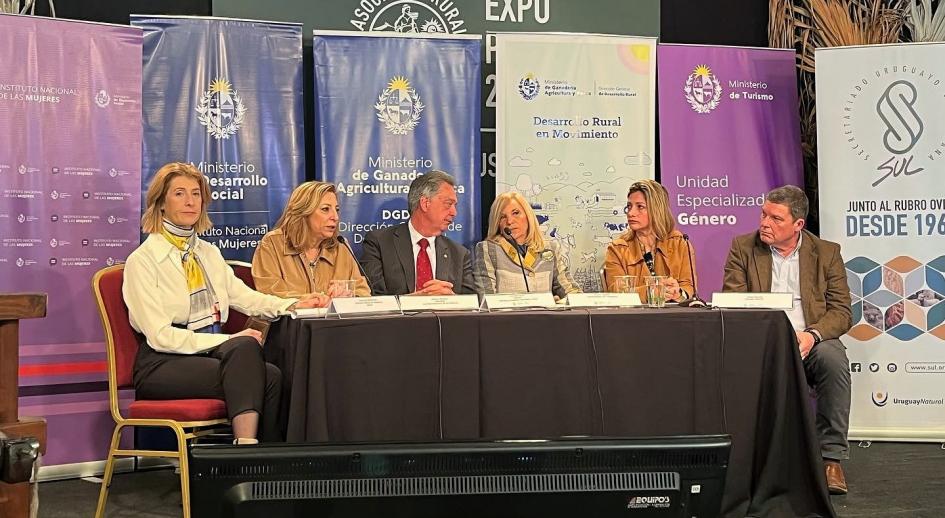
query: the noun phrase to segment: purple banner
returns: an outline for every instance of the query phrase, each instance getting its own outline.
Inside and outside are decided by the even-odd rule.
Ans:
[[[91,277],[99,269],[125,259],[138,243],[140,208],[141,126],[141,32],[138,28],[0,14],[0,108],[0,230],[0,292],[44,292],[48,294],[47,318],[21,322],[20,415],[44,415],[49,422],[46,464],[61,464],[103,459],[107,451],[108,436],[113,425],[107,410],[107,373],[103,333],[91,289]],[[83,404],[74,404],[78,393]]]
[[[757,230],[764,193],[783,184],[803,185],[794,50],[678,45],[658,45],[658,70],[661,182],[670,193],[670,209],[680,230],[690,235],[697,258],[698,290],[705,299],[721,289],[724,264],[733,236]]]

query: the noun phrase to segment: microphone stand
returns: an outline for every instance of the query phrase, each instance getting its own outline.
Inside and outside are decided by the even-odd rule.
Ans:
[[[688,234],[683,234],[683,238],[686,242],[687,248],[688,259],[693,282],[693,294],[687,299],[679,303],[679,307],[707,307],[707,303],[698,296],[698,292],[696,284],[696,275],[693,264],[692,258],[691,245]]]
[[[354,256],[353,250],[350,245],[347,241],[340,233],[337,237],[338,242],[344,245],[351,255],[354,261],[357,266],[360,273],[365,280],[368,285],[372,295],[374,295],[374,289],[369,278],[355,255]]]
[[[518,254],[520,258],[519,263],[523,277],[524,283],[525,283],[526,291],[530,293],[530,289],[528,283],[527,276],[523,264],[525,254],[523,253],[522,249],[515,241],[511,236],[511,231],[507,226],[503,232],[503,237],[514,247]]]

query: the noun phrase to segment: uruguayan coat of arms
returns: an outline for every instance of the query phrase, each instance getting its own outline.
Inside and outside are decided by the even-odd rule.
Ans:
[[[534,99],[540,94],[540,83],[537,77],[532,73],[528,73],[519,81],[518,90],[523,99],[529,101]]]
[[[694,69],[693,73],[688,76],[684,90],[686,95],[686,99],[694,111],[701,114],[707,114],[717,107],[721,99],[722,89],[719,80],[711,71],[707,65],[699,65]]]
[[[217,79],[212,82],[210,87],[202,96],[196,109],[199,122],[207,128],[207,132],[217,139],[226,139],[235,134],[240,128],[247,110],[237,91],[233,90],[231,85],[226,79]]]
[[[405,135],[416,127],[420,120],[421,113],[425,107],[416,91],[404,76],[395,76],[381,93],[375,106],[377,113],[378,120],[384,123],[386,129],[391,133],[397,135]]]

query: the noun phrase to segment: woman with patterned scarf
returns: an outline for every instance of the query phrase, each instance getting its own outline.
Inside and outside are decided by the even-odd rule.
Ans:
[[[474,264],[474,272],[477,292],[481,294],[504,293],[551,292],[557,300],[571,293],[581,293],[581,289],[571,277],[558,243],[543,236],[535,214],[527,200],[518,192],[506,192],[497,196],[490,209],[487,238],[476,245],[476,258]]]
[[[150,236],[128,257],[124,271],[123,294],[132,327],[144,336],[145,343],[140,344],[134,370],[134,383],[138,399],[173,399],[212,398],[225,400],[237,444],[254,444],[259,438],[265,441],[280,440],[277,419],[281,389],[281,374],[278,368],[263,361],[260,331],[248,329],[232,335],[221,334],[221,324],[227,320],[230,305],[249,315],[271,318],[286,314],[294,308],[314,307],[314,299],[282,298],[255,292],[237,278],[217,247],[197,237],[212,226],[207,211],[210,194],[208,181],[193,165],[181,163],[170,163],[157,170],[147,193],[141,229]]]

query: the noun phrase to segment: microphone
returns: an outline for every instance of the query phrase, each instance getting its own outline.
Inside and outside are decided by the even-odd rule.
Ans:
[[[706,307],[707,303],[698,296],[698,292],[696,284],[696,274],[693,265],[690,240],[688,234],[683,234],[683,238],[686,243],[688,258],[693,284],[693,294],[687,299],[679,303],[679,306],[684,307]]]
[[[530,293],[530,289],[528,283],[527,276],[524,268],[523,261],[525,253],[520,245],[518,245],[512,237],[511,231],[507,226],[503,231],[503,237],[515,248],[519,255],[520,259],[519,263],[523,277],[524,283],[525,283],[526,291]]]
[[[374,294],[374,289],[369,278],[360,263],[355,256],[352,249],[350,245],[347,241],[340,233],[337,237],[338,242],[343,245],[348,250],[357,266],[359,271],[365,280],[368,285],[372,295]]]

